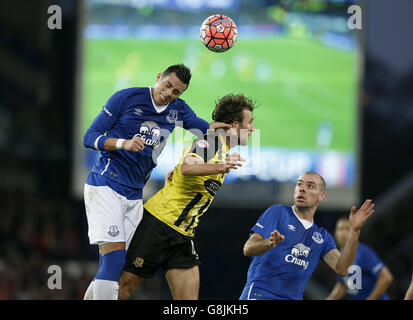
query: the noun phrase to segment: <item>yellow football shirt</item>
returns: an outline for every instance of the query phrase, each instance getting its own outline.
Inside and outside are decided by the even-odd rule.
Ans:
[[[187,236],[193,237],[195,229],[199,223],[199,218],[206,212],[218,190],[222,185],[226,174],[220,174],[204,176],[183,176],[181,173],[181,167],[185,156],[190,155],[198,157],[206,163],[224,163],[229,149],[226,143],[224,136],[216,134],[207,134],[200,138],[196,139],[192,144],[185,148],[179,163],[174,169],[163,188],[150,198],[144,205],[145,209],[154,216],[175,230]]]

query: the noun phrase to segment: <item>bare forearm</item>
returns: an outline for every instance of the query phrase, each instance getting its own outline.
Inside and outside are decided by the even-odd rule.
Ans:
[[[341,255],[337,262],[336,267],[336,272],[341,275],[343,276],[347,275],[348,271],[348,268],[353,264],[356,254],[359,236],[360,235],[360,231],[355,231],[351,229],[350,233],[343,250]]]
[[[198,164],[192,164],[188,165],[184,163],[181,168],[181,171],[182,175],[187,176],[198,176],[207,175],[220,174],[225,172],[225,164],[210,164],[206,163]]]
[[[270,249],[269,238],[261,239],[253,238],[251,238],[245,243],[243,251],[245,256],[256,256],[260,255],[264,253]]]
[[[380,298],[386,291],[392,282],[393,281],[393,277],[391,273],[387,267],[384,267],[381,271],[378,277],[374,288],[370,295],[367,298],[367,300],[376,300]]]
[[[105,150],[108,151],[112,151],[117,150],[116,144],[119,139],[115,138],[109,138],[105,141],[104,146]]]
[[[244,246],[243,252],[245,256],[256,256],[261,255],[267,251],[276,247],[280,243],[284,241],[284,235],[280,234],[278,230],[275,229],[268,238],[263,238],[261,234],[257,233],[253,233],[247,241]]]
[[[130,140],[124,139],[111,138],[107,138],[105,142],[104,143],[104,149],[107,151],[122,150],[137,152],[144,149],[145,145],[144,140],[138,137],[135,137]]]
[[[376,300],[380,298],[384,293],[387,289],[390,283],[386,280],[388,279],[380,279],[380,277],[377,281],[375,286],[373,290],[369,296],[368,295],[367,300]]]

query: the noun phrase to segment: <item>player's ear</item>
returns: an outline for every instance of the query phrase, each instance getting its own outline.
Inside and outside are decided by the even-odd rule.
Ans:
[[[230,124],[231,127],[227,129],[226,130],[226,134],[230,136],[236,136],[238,135],[237,131],[238,125],[237,126],[238,122],[236,121],[235,121]]]
[[[326,196],[326,192],[324,191],[320,193],[319,198],[319,202],[321,202],[325,200]]]
[[[156,82],[157,82],[162,78],[163,74],[164,73],[158,73],[157,77],[156,78]]]

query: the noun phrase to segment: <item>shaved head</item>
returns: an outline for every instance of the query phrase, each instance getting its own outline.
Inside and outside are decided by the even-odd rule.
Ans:
[[[319,186],[321,191],[325,191],[326,189],[326,184],[324,179],[321,175],[316,172],[312,171],[306,171],[308,172],[304,172],[300,177],[304,175],[312,175],[317,177],[319,181]]]

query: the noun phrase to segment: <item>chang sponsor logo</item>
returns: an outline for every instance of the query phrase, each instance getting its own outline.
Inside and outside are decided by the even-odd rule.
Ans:
[[[160,144],[160,138],[161,132],[160,128],[155,121],[147,121],[143,123],[142,124],[139,131],[134,137],[139,137],[143,139],[145,144],[146,145],[154,147],[152,148],[157,148]]]
[[[295,264],[301,266],[305,269],[307,269],[309,262],[303,259],[307,258],[310,252],[310,248],[301,243],[297,243],[291,250],[291,253],[285,256],[285,260],[286,262]]]

